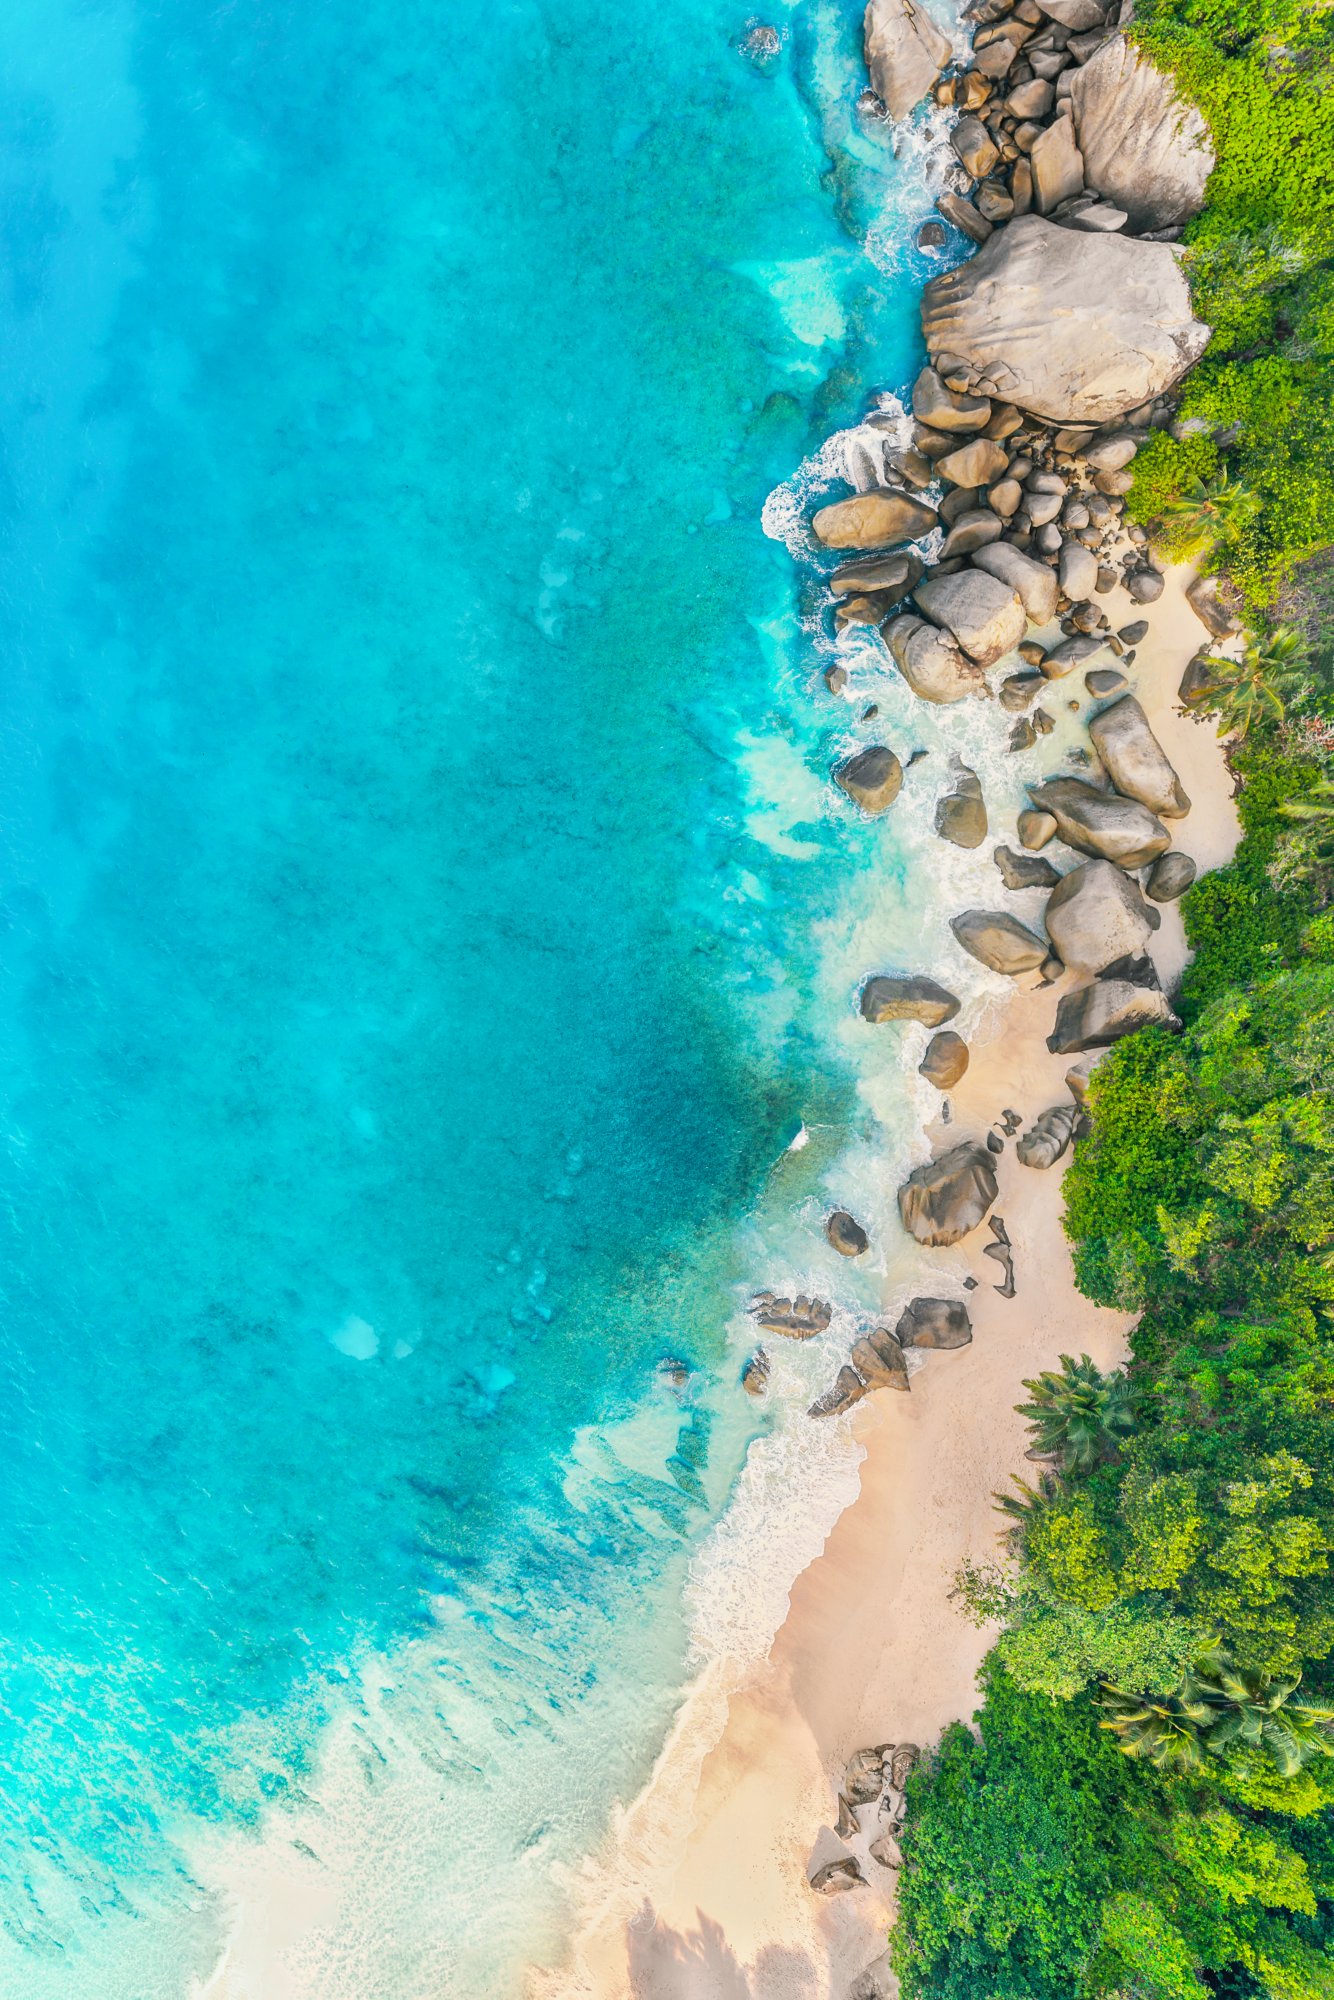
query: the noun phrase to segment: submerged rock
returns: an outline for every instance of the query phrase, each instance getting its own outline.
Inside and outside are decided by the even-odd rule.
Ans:
[[[1019,407],[1059,423],[1107,423],[1157,397],[1178,381],[1204,350],[1210,330],[1192,316],[1188,287],[1171,245],[1061,228],[1037,215],[1017,218],[989,240],[976,256],[927,284],[921,312],[927,344],[935,363],[945,353],[958,360],[946,372],[976,393],[1002,396]]]
[[[968,910],[951,920],[950,929],[965,951],[992,970],[1011,976],[1038,970],[1047,958],[1050,948],[1046,941],[1008,913]]]
[[[1060,838],[1080,852],[1115,862],[1128,870],[1147,865],[1170,846],[1170,837],[1162,823],[1141,803],[1103,791],[1078,778],[1058,778],[1028,787],[1035,806],[1054,817]]]
[[[760,1346],[749,1356],[742,1369],[741,1382],[743,1389],[754,1398],[766,1394],[772,1368],[767,1352]]]
[[[875,816],[885,811],[897,797],[902,783],[902,768],[896,754],[886,746],[874,745],[851,756],[835,768],[832,774],[834,781],[845,794],[868,815]]]
[[[1091,860],[1067,873],[1048,901],[1043,918],[1056,951],[1065,965],[1077,971],[1097,972],[1115,960],[1141,952],[1157,924],[1157,913],[1150,911],[1133,879],[1107,860]]]
[[[922,1062],[919,1066],[919,1073],[941,1091],[950,1090],[962,1077],[968,1068],[969,1052],[966,1044],[958,1034],[947,1029],[935,1034],[928,1045]]]
[[[1207,126],[1199,111],[1179,94],[1174,81],[1120,35],[1111,39],[1072,74],[1070,102],[1087,184],[1125,211],[1133,232],[1161,230],[1186,222],[1203,208],[1206,183],[1216,161]]]
[[[924,975],[874,975],[866,980],[861,991],[860,1010],[864,1019],[875,1025],[910,1019],[932,1028],[942,1025],[956,1016],[960,1005],[958,999],[935,981]]]
[[[952,1246],[980,1224],[995,1200],[998,1192],[993,1158],[985,1146],[969,1140],[915,1169],[898,1192],[898,1203],[904,1228],[920,1243],[941,1247]]]
[[[921,1297],[912,1300],[901,1316],[896,1327],[897,1339],[902,1347],[914,1346],[932,1350],[952,1350],[970,1344],[973,1336],[970,1317],[965,1306],[958,1301]]]
[[[1144,710],[1133,694],[1126,694],[1098,713],[1089,723],[1089,734],[1108,773],[1119,791],[1163,818],[1180,818],[1189,811],[1190,801],[1151,728]]]

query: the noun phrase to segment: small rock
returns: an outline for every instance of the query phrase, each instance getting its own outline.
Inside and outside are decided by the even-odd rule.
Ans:
[[[898,1870],[902,1865],[902,1855],[898,1842],[891,1833],[885,1832],[870,1842],[867,1850],[871,1859],[881,1866],[889,1870]],[[882,1989],[887,1994],[891,1989],[887,1986]]]
[[[948,191],[937,198],[935,205],[939,213],[976,244],[982,246],[992,236],[993,226],[982,217],[972,203],[953,191]]]
[[[1216,638],[1227,638],[1239,629],[1239,621],[1222,596],[1217,579],[1213,577],[1196,576],[1186,588],[1185,595],[1193,610],[1212,636]]]
[[[853,1806],[869,1804],[879,1800],[884,1787],[884,1753],[881,1749],[870,1748],[856,1751],[848,1762],[840,1790],[842,1796]]]
[[[1001,684],[997,692],[998,701],[1002,709],[1011,713],[1020,713],[1031,704],[1037,693],[1047,685],[1044,675],[1030,672],[1008,676]]]
[[[1118,629],[1117,636],[1125,645],[1132,647],[1138,646],[1148,635],[1149,625],[1147,620],[1137,620]]]
[[[1017,854],[1007,846],[1000,846],[993,851],[993,860],[1007,889],[1018,891],[1036,887],[1052,887],[1060,882],[1061,876],[1049,861],[1036,855]]]
[[[942,706],[985,691],[984,670],[953,644],[938,627],[907,612],[890,621],[883,634],[897,668],[917,697]]]
[[[865,1879],[859,1863],[852,1855],[845,1858],[834,1860],[819,1868],[809,1879],[809,1886],[815,1893],[827,1896],[865,1886]]]
[[[918,230],[916,240],[918,247],[925,249],[935,249],[943,246],[946,240],[946,230],[940,222],[927,221]]]
[[[1085,686],[1090,694],[1099,699],[1128,692],[1130,687],[1123,674],[1116,669],[1095,669],[1085,675]]]
[[[829,588],[836,595],[905,591],[914,587],[924,572],[920,560],[907,551],[840,565],[828,579]]]
[[[863,1255],[869,1247],[869,1238],[864,1228],[845,1210],[834,1210],[826,1219],[824,1227],[826,1236],[832,1247],[842,1255],[851,1258]]]
[[[749,1356],[742,1369],[741,1384],[747,1393],[755,1397],[763,1396],[767,1391],[771,1370],[771,1364],[767,1352],[760,1346]]]
[[[967,1045],[957,1033],[951,1030],[942,1030],[931,1037],[918,1072],[941,1091],[952,1089],[967,1071],[969,1056]]]
[[[1164,579],[1160,573],[1150,568],[1142,568],[1131,572],[1126,581],[1126,589],[1133,602],[1146,604],[1157,601],[1163,593]]]
[[[956,393],[947,386],[936,369],[930,365],[921,371],[915,381],[911,399],[913,414],[920,422],[946,432],[972,432],[981,430],[991,417],[992,405],[988,398]],[[926,224],[926,228],[939,230],[940,240],[944,241],[944,232],[939,224]]]
[[[974,180],[983,180],[1000,160],[999,152],[985,124],[977,116],[969,114],[959,119],[950,135],[951,145],[969,175]]]
[[[845,1364],[839,1371],[833,1387],[809,1406],[807,1414],[814,1418],[843,1414],[863,1398],[867,1392],[867,1385],[852,1367]]]
[[[1156,903],[1165,903],[1177,900],[1193,884],[1197,873],[1196,864],[1189,856],[1178,850],[1171,850],[1158,858],[1149,870],[1144,892]]]
[[[1092,552],[1076,542],[1066,542],[1061,551],[1058,564],[1058,576],[1060,588],[1073,603],[1088,599],[1093,593],[1097,582],[1098,564]]]
[[[1003,532],[1003,524],[1000,518],[988,509],[968,508],[960,513],[953,524],[941,550],[941,560],[947,560],[956,556],[968,556],[998,542]]]
[[[1008,468],[1008,455],[1000,444],[985,438],[974,438],[943,456],[936,463],[937,472],[956,486],[967,488],[985,487],[998,479]]]
[[[1042,810],[1026,809],[1018,815],[1017,832],[1021,845],[1032,853],[1046,846],[1058,831],[1058,823],[1054,815]]]
[[[1016,1150],[1020,1163],[1033,1169],[1049,1169],[1068,1151],[1079,1114],[1075,1105],[1054,1107],[1040,1114],[1028,1131],[1018,1139]]]
[[[903,774],[898,757],[886,746],[874,745],[852,756],[836,767],[832,773],[834,781],[845,794],[868,815],[875,816],[888,809],[900,792]]]

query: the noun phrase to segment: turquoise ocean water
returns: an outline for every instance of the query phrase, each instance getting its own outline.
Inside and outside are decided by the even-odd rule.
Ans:
[[[0,1996],[157,2000],[202,1989],[231,1925],[218,1858],[287,1843],[329,1892],[290,1991],[369,2000],[515,1993],[523,1958],[559,1938],[564,1875],[647,1771],[686,1677],[685,1577],[767,1415],[738,1393],[736,1313],[779,1159],[802,1121],[836,1132],[854,1115],[848,1066],[818,1024],[816,947],[859,832],[830,814],[821,777],[850,720],[822,705],[793,562],[759,526],[764,497],[876,382],[901,390],[915,366],[921,259],[902,246],[928,206],[919,155],[856,132],[855,8],[806,0],[781,11],[782,55],[762,71],[738,49],[748,16],[718,0],[456,4],[26,0],[0,28],[0,775],[4,919],[0,1521]]]

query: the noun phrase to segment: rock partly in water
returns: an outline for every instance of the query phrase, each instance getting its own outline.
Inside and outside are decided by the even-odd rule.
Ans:
[[[962,948],[981,963],[1002,974],[1016,976],[1039,969],[1047,957],[1050,948],[1046,941],[1008,913],[968,910],[951,920],[950,928]]]
[[[980,1224],[997,1197],[997,1184],[993,1157],[984,1145],[968,1140],[914,1170],[898,1192],[899,1211],[905,1229],[920,1243],[943,1248],[956,1243]]]
[[[1068,1149],[1074,1134],[1079,1115],[1077,1107],[1070,1105],[1054,1107],[1040,1114],[1028,1131],[1021,1135],[1016,1144],[1016,1153],[1021,1164],[1034,1169],[1046,1169],[1056,1164]]]
[[[1021,844],[1025,849],[1034,852],[1041,850],[1057,835],[1058,825],[1055,815],[1046,811],[1026,809],[1017,816],[1017,834]]]
[[[1113,961],[1142,951],[1157,923],[1157,913],[1150,910],[1133,879],[1107,860],[1090,860],[1066,875],[1048,901],[1043,917],[1053,945],[1064,964],[1074,970],[1096,973]]]
[[[1190,801],[1151,728],[1142,706],[1132,694],[1126,694],[1096,715],[1089,724],[1089,733],[1105,768],[1119,791],[1163,818],[1180,818],[1190,810]]]
[[[866,813],[873,816],[884,812],[898,795],[902,782],[902,768],[896,754],[886,746],[875,745],[853,755],[835,768],[832,775],[839,788]]]
[[[957,394],[946,385],[936,369],[928,366],[919,373],[912,390],[912,411],[918,421],[945,432],[970,433],[981,430],[993,414],[990,399]]]
[[[987,838],[988,818],[981,786],[974,772],[962,766],[954,788],[940,797],[936,804],[934,825],[937,835],[967,850],[977,847]]]
[[[1069,846],[1093,857],[1114,861],[1123,868],[1134,869],[1148,864],[1170,846],[1170,836],[1161,822],[1141,803],[1101,790],[1078,778],[1061,777],[1028,787],[1035,806],[1055,818],[1059,835]]]
[[[860,994],[860,1010],[864,1019],[876,1026],[900,1020],[915,1020],[930,1028],[939,1027],[956,1016],[960,1006],[958,999],[935,981],[924,975],[874,975],[866,980]]]
[[[1047,624],[1056,614],[1058,583],[1054,571],[1009,543],[1000,542],[978,550],[973,557],[973,566],[985,571],[1018,594],[1028,618],[1035,624]]]
[[[902,551],[883,556],[854,561],[840,565],[828,578],[830,591],[837,596],[887,592],[903,594],[912,589],[925,572],[919,557],[908,551]]]
[[[832,1247],[842,1255],[850,1258],[862,1256],[869,1247],[869,1239],[866,1231],[847,1210],[834,1210],[827,1216],[824,1227],[826,1236]]]
[[[867,1385],[852,1366],[845,1364],[839,1371],[832,1388],[810,1405],[807,1414],[812,1417],[822,1417],[842,1414],[862,1399],[867,1392]]]
[[[1018,891],[1034,888],[1053,887],[1062,880],[1060,874],[1051,863],[1041,856],[1017,853],[1004,844],[994,850],[992,858],[1007,889]]]
[[[946,705],[987,691],[984,670],[962,652],[939,627],[922,618],[904,612],[883,629],[892,658],[904,680],[919,698],[938,705]]]
[[[948,629],[960,646],[981,668],[988,667],[1019,643],[1026,629],[1026,615],[1017,591],[999,579],[973,566],[946,575],[934,574],[916,588],[916,602],[927,617]]]
[[[1055,1028],[1046,1045],[1056,1054],[1069,1054],[1106,1046],[1147,1025],[1164,1025],[1175,1028],[1180,1024],[1160,986],[1152,961],[1145,955],[1114,962],[1086,987],[1063,997],[1058,1005]]]
[[[902,489],[881,486],[820,508],[813,517],[812,528],[817,539],[826,547],[874,549],[912,542],[938,525],[936,511]]]
[[[764,1348],[759,1347],[749,1356],[742,1369],[741,1384],[744,1390],[753,1397],[763,1396],[767,1391],[771,1370],[770,1358]]]
[[[1172,850],[1160,856],[1149,870],[1145,886],[1145,894],[1156,903],[1167,903],[1177,900],[1195,882],[1197,871],[1195,862],[1186,854],[1178,850]]]
[[[893,119],[905,119],[924,97],[952,56],[951,44],[924,7],[911,0],[871,0],[865,12],[863,29],[865,58],[873,88]]]
[[[934,1035],[928,1045],[918,1072],[941,1091],[951,1089],[962,1077],[968,1068],[969,1056],[967,1045],[957,1033],[951,1030],[942,1030]]]
[[[1134,232],[1163,230],[1188,221],[1203,208],[1206,182],[1216,160],[1204,119],[1178,92],[1176,85],[1145,55],[1118,34],[1073,72],[1070,93],[1072,115],[1083,159],[1086,184],[1123,209]]]
[[[801,1294],[793,1299],[765,1292],[756,1295],[748,1309],[754,1318],[768,1331],[780,1333],[790,1338],[808,1339],[827,1330],[832,1317],[832,1310],[828,1302]]]
[[[912,1300],[899,1318],[895,1332],[901,1346],[935,1350],[951,1350],[970,1344],[973,1336],[970,1317],[965,1306],[958,1301],[920,1296]]]
[[[900,1343],[888,1329],[880,1327],[859,1338],[852,1348],[851,1361],[870,1389],[888,1388],[900,1392],[907,1392],[910,1386],[907,1368]]]
[[[1193,317],[1187,284],[1171,245],[1061,228],[1037,215],[1017,218],[987,242],[978,255],[928,283],[923,296],[923,327],[932,358],[953,357],[946,372],[975,393],[998,395],[1032,413],[1060,423],[1107,423],[1156,398],[1178,381],[1204,350],[1210,331]]]

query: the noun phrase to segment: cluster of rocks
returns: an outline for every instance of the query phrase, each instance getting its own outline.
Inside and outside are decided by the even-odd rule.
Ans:
[[[841,1367],[832,1387],[811,1405],[808,1414],[816,1418],[843,1414],[874,1389],[887,1388],[906,1393],[910,1388],[906,1350],[944,1350],[962,1347],[972,1342],[971,1320],[962,1302],[930,1297],[916,1297],[902,1311],[893,1330],[879,1324],[860,1334],[852,1347],[849,1361]]]
[[[894,1871],[902,1864],[897,1840],[905,1818],[904,1787],[921,1754],[916,1743],[884,1744],[856,1752],[848,1762],[838,1791],[836,1817],[831,1839],[825,1838],[818,1847],[807,1877],[814,1892],[831,1896],[865,1885],[868,1879],[861,1860],[845,1843],[865,1843],[865,1853],[877,1866]]]

